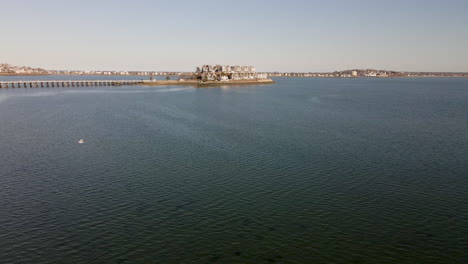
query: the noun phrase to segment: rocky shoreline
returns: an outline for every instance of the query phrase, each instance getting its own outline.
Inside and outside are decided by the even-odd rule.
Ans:
[[[259,80],[241,80],[219,81],[210,81],[188,80],[160,80],[152,81],[146,80],[141,83],[141,85],[152,86],[157,86],[180,85],[184,85],[200,87],[212,87],[227,86],[250,85],[267,84],[271,84],[275,82],[271,79],[263,79]]]

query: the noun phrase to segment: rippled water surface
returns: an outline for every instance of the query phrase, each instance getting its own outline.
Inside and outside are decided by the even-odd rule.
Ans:
[[[275,85],[220,88],[163,87],[124,86],[116,87],[26,88],[0,89],[0,254],[2,263],[358,263],[467,263],[468,227],[468,79],[279,79]],[[84,139],[86,144],[78,144],[78,139]]]

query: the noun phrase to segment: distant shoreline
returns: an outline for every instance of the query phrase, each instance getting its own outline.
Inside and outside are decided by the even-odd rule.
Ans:
[[[48,75],[52,75],[54,74],[44,73],[20,73],[22,74],[16,73],[12,73],[0,72],[0,76],[37,76]]]
[[[269,78],[330,78],[350,79],[361,78],[468,78],[468,74],[466,75],[449,75],[445,76],[441,75],[436,75],[432,76],[426,75],[406,76],[402,75],[380,76],[359,76],[351,77],[329,76],[275,76],[275,73],[266,73]],[[119,74],[67,74],[43,73],[14,73],[0,72],[0,76],[52,76],[56,75],[65,76],[129,76],[140,77],[145,78],[143,77],[155,76],[150,74],[146,75],[137,75],[129,74],[125,75]],[[159,76],[178,76],[182,77],[188,75],[181,75],[176,73],[174,74],[156,75]]]
[[[281,78],[335,78],[345,79],[368,78],[468,78],[468,75],[464,76],[457,75],[449,76],[426,76],[420,75],[422,76],[366,76],[350,77],[328,76],[270,76],[268,77]],[[132,75],[110,74],[61,74],[39,73],[8,73],[0,72],[0,76],[53,76],[57,75],[64,76],[138,76],[143,77],[154,76],[152,75]],[[169,74],[167,75],[157,75],[160,76],[184,76],[186,75]]]

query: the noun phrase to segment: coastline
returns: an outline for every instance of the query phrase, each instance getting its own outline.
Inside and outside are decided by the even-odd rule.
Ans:
[[[444,73],[422,74],[413,74],[411,75],[399,74],[383,76],[338,76],[334,75],[326,76],[295,75],[279,75],[276,73],[266,73],[270,79],[271,77],[278,78],[348,78],[352,79],[357,78],[468,78],[468,73],[463,73],[449,73],[445,75]],[[52,73],[48,72],[44,73],[24,73],[4,72],[0,72],[0,76],[52,76],[56,75],[65,76],[130,76],[139,77],[146,78],[144,77],[155,76],[150,74],[99,74],[95,73],[83,74],[74,74]],[[168,73],[156,75],[159,76],[180,76],[178,77],[189,76],[187,75],[181,75],[180,72],[166,72]],[[256,80],[237,80],[232,82],[239,82],[240,84],[244,84],[244,82],[254,82],[254,84],[263,83],[262,80],[254,81]],[[165,85],[174,85],[172,82]],[[191,80],[186,80],[187,84]],[[154,84],[157,85],[164,85],[162,84]],[[215,85],[218,85],[217,81]],[[229,85],[227,81],[226,84]]]
[[[41,76],[52,75],[54,74],[44,73],[24,73],[18,74],[20,73],[14,73],[0,72],[0,76]]]
[[[200,87],[210,87],[219,86],[242,85],[250,85],[267,84],[271,84],[276,83],[271,79],[262,79],[260,80],[233,80],[226,82],[216,81],[212,81],[202,82],[198,80],[186,80],[182,81],[174,80],[158,80],[154,81],[144,80],[140,85],[152,86],[156,86],[179,85],[184,85]]]

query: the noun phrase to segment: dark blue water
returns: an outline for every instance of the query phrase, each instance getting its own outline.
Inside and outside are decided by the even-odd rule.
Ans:
[[[215,88],[123,86],[119,87],[25,88],[0,89],[0,257],[2,263],[431,263],[467,263],[468,220],[468,79],[311,79],[279,78],[274,85]],[[84,139],[86,144],[78,144],[78,139]]]

